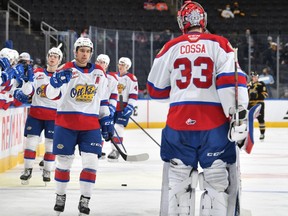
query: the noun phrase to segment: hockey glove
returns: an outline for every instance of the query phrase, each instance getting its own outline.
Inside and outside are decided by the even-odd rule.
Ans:
[[[16,89],[14,92],[14,95],[13,93],[14,98],[22,103],[28,103],[29,101],[29,96],[25,95],[20,89]]]
[[[34,73],[33,69],[31,65],[27,65],[27,68],[26,66],[25,71],[23,75],[23,80],[26,82],[33,82],[34,78]]]
[[[112,118],[114,117],[116,110],[116,109],[113,105],[109,104],[109,109],[110,113],[109,117]]]
[[[0,59],[0,65],[3,71],[8,68],[10,67],[10,63],[8,59],[5,57],[1,58]]]
[[[66,70],[62,70],[58,72],[54,72],[54,73],[50,79],[50,84],[55,88],[60,88],[64,83],[68,83],[71,79],[72,75],[72,69],[64,69]]]
[[[235,142],[233,141],[238,142],[245,139],[246,138],[248,134],[247,125],[248,124],[247,120],[247,116],[248,112],[243,106],[239,106],[239,109],[237,113],[235,109],[236,108],[230,108],[230,110],[229,112],[231,116],[230,124],[230,128],[228,133],[228,137],[230,141]],[[238,116],[238,122],[236,122],[237,120],[237,114]]]
[[[122,116],[128,118],[131,116],[134,110],[133,106],[129,104],[124,108],[124,109],[122,113]]]
[[[114,124],[113,119],[108,116],[106,116],[101,119],[100,118],[101,131],[102,137],[103,137],[105,141],[107,141],[111,140],[112,137],[114,133]]]
[[[4,72],[3,70],[1,74],[2,84],[3,84],[12,79],[13,77],[13,69],[11,68],[7,68]]]

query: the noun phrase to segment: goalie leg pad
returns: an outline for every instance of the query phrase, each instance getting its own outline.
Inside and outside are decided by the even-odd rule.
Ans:
[[[241,189],[241,179],[239,167],[236,163],[234,163],[228,165],[229,179],[229,183],[230,183],[227,189],[228,197],[229,197],[228,202],[227,216],[228,215],[240,215],[240,211]],[[236,156],[239,157],[239,155]]]
[[[215,160],[211,167],[203,169],[203,172],[199,176],[199,180],[200,188],[205,190],[201,197],[200,208],[200,216],[209,216],[211,215],[216,216],[220,216],[227,215],[228,198],[228,194],[225,192],[229,185],[228,176],[227,165],[221,160]]]
[[[169,179],[169,200],[168,215],[174,216],[179,215],[183,216],[190,215],[194,215],[195,209],[195,190],[197,186],[198,180],[198,174],[197,170],[195,170],[190,166],[186,166],[180,159],[174,159],[170,161],[168,173]]]
[[[170,164],[169,162],[164,162],[163,166],[162,179],[161,199],[160,206],[160,216],[166,216],[168,215],[169,201],[169,178],[168,176]]]

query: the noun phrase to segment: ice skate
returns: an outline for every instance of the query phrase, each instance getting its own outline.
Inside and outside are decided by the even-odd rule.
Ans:
[[[60,195],[56,194],[56,203],[54,207],[54,211],[56,212],[56,215],[60,215],[60,213],[64,211],[66,199],[66,194],[62,195]]]
[[[259,139],[261,140],[259,141],[264,141],[265,135],[263,134],[261,134]]]
[[[112,150],[110,154],[108,156],[108,161],[111,162],[118,162],[119,154],[120,153],[116,150]]]
[[[43,178],[43,183],[44,181],[46,187],[47,183],[51,181],[50,174],[51,172],[44,169],[43,170],[42,176]]]
[[[102,152],[100,159],[105,159],[106,157],[106,153],[104,152]]]
[[[40,170],[43,170],[44,164],[44,160],[41,160],[39,163]]]
[[[82,195],[81,195],[78,207],[79,212],[79,216],[82,216],[89,215],[90,211],[89,207],[88,207],[90,199],[90,197],[85,197]]]
[[[23,173],[20,177],[22,185],[27,185],[29,184],[29,180],[32,176],[32,168],[25,168],[24,172]]]

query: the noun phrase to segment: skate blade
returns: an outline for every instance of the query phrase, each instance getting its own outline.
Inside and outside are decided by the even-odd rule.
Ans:
[[[117,159],[112,159],[108,158],[108,160],[107,158],[108,162],[116,163],[120,161]]]
[[[78,216],[87,216],[89,214],[79,213]]]
[[[55,215],[58,216],[63,212],[55,211]]]
[[[28,185],[29,184],[29,180],[21,180],[21,184],[24,185]]]

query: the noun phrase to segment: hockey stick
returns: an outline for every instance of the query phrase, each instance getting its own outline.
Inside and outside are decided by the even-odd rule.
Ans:
[[[235,202],[235,207],[234,214],[235,216],[246,215],[251,215],[251,212],[248,210],[244,210],[241,205],[242,186],[241,181],[240,159],[240,148],[237,144],[236,147],[236,170],[238,178],[238,189]],[[233,48],[234,52],[234,66],[235,71],[234,75],[235,79],[235,109],[236,113],[235,120],[236,126],[239,126],[240,124],[239,115],[239,111],[238,88],[239,84],[238,77],[238,69],[237,71],[238,63],[238,48]],[[244,213],[245,211],[245,215]]]
[[[161,146],[148,132],[147,133],[145,129],[144,131],[144,128],[140,125],[130,116],[129,118],[145,133],[147,135],[160,147]],[[120,94],[119,97],[120,106],[121,112],[124,108],[123,99],[123,95]]]
[[[146,153],[139,154],[135,155],[129,155],[123,152],[121,148],[115,143],[113,139],[111,139],[111,142],[117,150],[123,159],[126,161],[134,162],[145,161],[149,159],[149,155]]]
[[[236,126],[239,126],[240,122],[239,121],[239,110],[238,93],[238,72],[237,68],[238,60],[238,48],[233,48],[234,52],[234,66],[235,71],[234,75],[235,83],[235,103],[236,119]]]
[[[136,155],[127,155],[129,154],[125,153],[126,151],[126,150],[122,142],[121,143],[125,152],[124,153],[120,147],[119,147],[117,143],[116,144],[112,138],[111,141],[111,142],[117,150],[121,156],[125,161],[137,162],[138,161],[144,161],[149,159],[149,154],[145,153],[140,154]],[[122,112],[123,108],[123,95],[120,94],[119,97],[120,107]],[[120,138],[116,130],[115,131],[117,136],[120,141]]]
[[[127,152],[127,151],[122,141],[121,140],[119,135],[116,129],[114,128],[115,133],[118,139],[119,140],[122,147],[125,152],[126,154]]]
[[[147,132],[143,127],[140,126],[142,125],[138,124],[130,115],[130,118],[143,132],[147,135],[160,147],[162,146]]]

